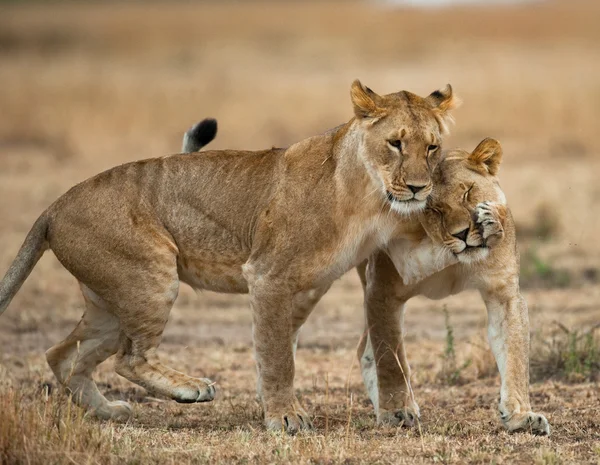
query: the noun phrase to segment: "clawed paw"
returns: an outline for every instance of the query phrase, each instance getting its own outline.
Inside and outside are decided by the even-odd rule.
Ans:
[[[214,400],[216,392],[213,381],[205,378],[197,379],[192,378],[183,384],[173,389],[172,395],[173,399],[180,403],[187,403],[208,402]]]
[[[380,412],[378,418],[378,424],[385,425],[412,428],[418,423],[420,416],[418,409],[407,407],[393,411],[385,410]]]
[[[309,430],[313,429],[312,421],[304,409],[297,407],[279,416],[267,415],[265,421],[267,429],[274,432],[284,432],[288,434],[293,435],[303,430]]]
[[[505,216],[505,206],[501,204],[486,201],[478,204],[473,211],[473,220],[478,227],[483,240],[484,245],[488,247],[493,247],[499,243],[504,237],[504,230],[502,225],[502,221]]]
[[[532,412],[528,412],[523,414],[515,414],[508,421],[503,421],[504,425],[509,432],[529,432],[535,435],[546,436],[550,434],[550,426],[548,420],[543,415]]]

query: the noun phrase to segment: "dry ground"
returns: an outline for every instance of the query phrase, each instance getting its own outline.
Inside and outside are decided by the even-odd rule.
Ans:
[[[600,112],[600,5],[596,2],[563,1],[505,7],[438,10],[393,10],[370,3],[199,3],[13,5],[0,7],[0,272],[7,268],[35,217],[69,186],[117,163],[178,151],[182,131],[201,116],[218,117],[221,130],[214,147],[251,148],[284,145],[344,122],[351,114],[347,88],[356,76],[381,93],[405,88],[424,95],[450,81],[466,103],[456,114],[457,125],[447,145],[471,148],[486,135],[498,138],[506,148],[501,178],[522,236],[525,293],[530,306],[536,367],[532,395],[534,407],[548,416],[554,431],[550,438],[506,434],[500,427],[496,411],[499,381],[484,339],[485,313],[479,296],[467,292],[441,303],[418,299],[410,303],[408,342],[416,393],[423,416],[420,430],[377,429],[353,356],[362,331],[361,291],[357,277],[352,272],[335,285],[307,323],[298,352],[297,388],[315,418],[316,432],[290,438],[262,431],[260,409],[255,400],[250,316],[246,296],[225,296],[182,290],[165,335],[162,352],[168,364],[192,375],[210,377],[218,383],[218,397],[212,404],[184,406],[152,397],[113,373],[111,360],[101,366],[95,378],[112,399],[126,398],[135,406],[135,418],[126,425],[98,423],[67,407],[43,358],[43,351],[63,338],[80,318],[82,303],[75,282],[48,253],[0,321],[0,463],[196,463],[217,462],[368,463],[600,463],[600,393],[593,372],[598,354],[590,352],[579,370],[557,364],[551,334],[565,341],[565,333],[553,322],[560,321],[569,329],[582,331],[600,322],[599,246],[596,229],[600,224],[600,155],[596,142]],[[447,333],[441,305],[448,306],[459,368],[469,361],[452,387],[441,377]]]

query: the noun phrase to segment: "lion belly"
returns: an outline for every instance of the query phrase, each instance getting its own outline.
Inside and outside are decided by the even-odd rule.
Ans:
[[[180,280],[196,289],[203,289],[216,292],[233,293],[248,293],[248,287],[247,282],[242,273],[242,266],[248,259],[250,251],[240,246],[236,240],[223,240],[223,231],[214,231],[212,236],[202,236],[192,240],[182,240],[178,243],[179,247],[179,253],[177,259],[177,269]],[[215,240],[215,236],[219,236],[221,240]]]
[[[210,262],[201,260],[193,260],[183,259],[178,262],[178,272],[181,281],[196,289],[203,289],[216,292],[229,293],[248,293],[248,285],[242,274],[241,263]]]

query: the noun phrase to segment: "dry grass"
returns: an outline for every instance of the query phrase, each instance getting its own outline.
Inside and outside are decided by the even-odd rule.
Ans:
[[[597,334],[600,323],[591,328],[583,330],[570,329],[555,321],[556,330],[536,335],[534,348],[531,361],[533,379],[565,379],[572,382],[591,381],[598,381],[600,377],[600,339]]]
[[[263,432],[260,408],[254,398],[254,371],[250,333],[251,317],[245,297],[181,291],[160,351],[169,365],[195,376],[205,376],[217,381],[218,397],[212,404],[184,406],[153,397],[114,374],[110,360],[95,374],[101,390],[112,399],[123,398],[134,404],[134,419],[125,425],[95,422],[67,404],[43,358],[43,351],[64,338],[81,316],[82,304],[76,284],[51,255],[44,257],[0,323],[0,463],[343,463],[600,463],[600,403],[597,373],[597,339],[577,338],[598,323],[600,244],[597,239],[600,157],[595,142],[600,114],[600,30],[597,26],[600,4],[589,1],[557,1],[520,6],[419,11],[382,9],[369,2],[261,3],[42,4],[0,5],[0,271],[6,269],[35,218],[50,202],[76,182],[117,163],[177,151],[183,130],[202,116],[218,117],[221,130],[214,147],[257,148],[286,144],[337,125],[351,115],[347,87],[356,76],[381,93],[405,88],[424,95],[450,81],[466,103],[456,113],[457,126],[447,145],[471,148],[486,135],[499,138],[505,149],[501,181],[518,224],[532,328],[533,405],[549,417],[554,432],[550,439],[504,433],[497,419],[499,379],[485,339],[485,314],[480,297],[469,291],[445,300],[449,325],[439,303],[416,298],[409,303],[407,343],[416,396],[423,413],[421,430],[376,428],[353,354],[362,332],[362,297],[357,276],[348,274],[333,287],[307,323],[299,345],[297,390],[315,418],[316,431],[291,438]]]
[[[533,400],[539,408],[547,412],[558,408],[561,414],[551,415],[554,438],[540,438],[525,434],[509,434],[503,431],[496,417],[497,384],[494,380],[472,382],[460,387],[432,385],[419,389],[418,396],[423,415],[421,431],[375,427],[372,412],[356,374],[351,377],[348,394],[344,385],[334,380],[348,368],[335,369],[335,359],[342,355],[307,349],[300,356],[311,359],[311,367],[329,367],[328,376],[315,375],[311,382],[300,381],[300,392],[315,417],[316,431],[292,437],[265,432],[251,383],[253,367],[248,364],[221,386],[220,397],[213,405],[180,406],[174,403],[144,396],[137,388],[124,389],[125,397],[134,402],[136,419],[125,425],[99,422],[86,418],[56,391],[49,396],[30,379],[28,388],[20,389],[0,388],[0,400],[3,416],[0,426],[0,462],[41,464],[52,463],[173,463],[424,463],[497,463],[516,460],[527,464],[542,459],[549,454],[557,455],[560,463],[596,463],[600,458],[596,450],[600,442],[598,431],[598,393],[593,384],[566,385],[558,383],[536,384],[532,391]],[[352,358],[351,351],[344,351],[342,358]],[[222,364],[230,362],[224,354]]]

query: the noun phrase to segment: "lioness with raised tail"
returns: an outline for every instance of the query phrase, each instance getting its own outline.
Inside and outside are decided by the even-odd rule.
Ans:
[[[497,177],[503,149],[495,139],[486,138],[470,153],[463,150],[447,150],[433,173],[434,189],[425,209],[410,218],[411,228],[407,226],[409,220],[403,221],[401,229],[384,248],[374,253],[369,259],[368,274],[366,261],[357,267],[365,293],[365,337],[361,339],[358,352],[363,379],[380,424],[413,426],[421,415],[410,384],[411,374],[403,342],[405,302],[412,296],[423,295],[437,299],[471,288],[480,289],[488,308],[490,341],[500,371],[502,383],[500,409],[502,422],[509,431],[528,431],[540,435],[549,435],[550,427],[545,417],[532,411],[529,400],[528,345],[529,329],[526,302],[519,292],[519,268],[514,225]],[[184,134],[182,152],[198,152],[216,136],[217,120],[204,119]],[[303,320],[298,318],[295,322],[296,339]],[[305,319],[312,308],[306,305]]]
[[[72,392],[74,401],[102,418],[127,419],[132,412],[127,402],[109,402],[99,391],[90,374],[99,363],[116,353],[116,372],[154,393],[183,402],[200,402],[213,400],[216,391],[211,380],[193,378],[161,364],[156,353],[181,281],[196,288],[224,292],[249,292],[253,313],[254,343],[266,424],[269,429],[294,432],[311,426],[310,419],[294,395],[294,329],[312,304],[337,278],[386,244],[402,225],[402,214],[423,210],[432,188],[432,173],[440,159],[442,139],[457,101],[450,86],[423,98],[405,91],[380,96],[356,80],[350,88],[355,117],[337,128],[282,149],[259,151],[212,151],[144,160],[115,167],[75,186],[55,202],[38,218],[0,285],[0,311],[4,311],[45,250],[51,249],[65,268],[79,280],[87,308],[81,321],[67,339],[47,351],[47,359],[58,380]]]

